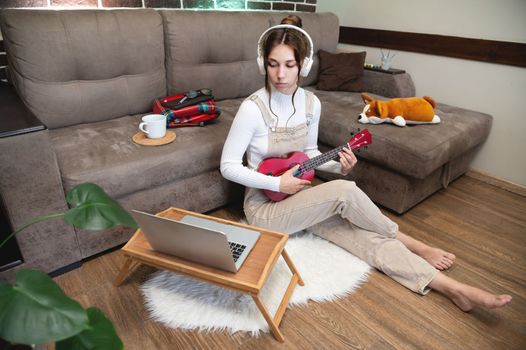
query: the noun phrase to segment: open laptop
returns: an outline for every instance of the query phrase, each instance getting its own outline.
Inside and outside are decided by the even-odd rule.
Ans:
[[[158,251],[220,269],[232,272],[237,272],[258,240],[260,235],[258,231],[221,223],[212,220],[190,215],[186,215],[179,221],[157,216],[132,209],[131,214],[138,223],[145,236],[152,248]]]

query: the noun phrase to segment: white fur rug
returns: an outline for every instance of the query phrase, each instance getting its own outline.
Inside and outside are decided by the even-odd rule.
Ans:
[[[260,331],[269,332],[269,327],[250,295],[236,292],[165,271],[158,271],[142,287],[146,307],[152,318],[172,328],[194,329],[210,331],[215,330],[226,330],[231,332],[246,331],[256,336]],[[351,292],[367,279],[370,266],[341,248],[310,233],[292,235],[286,245],[286,249],[305,283],[304,287],[297,285],[288,306],[305,305],[309,299],[318,302],[332,301]],[[274,315],[291,278],[291,273],[281,256],[260,295],[269,312]]]

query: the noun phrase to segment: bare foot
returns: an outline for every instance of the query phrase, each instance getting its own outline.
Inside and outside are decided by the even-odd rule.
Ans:
[[[456,257],[454,254],[445,251],[441,249],[432,247],[401,232],[398,232],[397,237],[407,248],[424,259],[430,264],[434,267],[439,270],[445,270],[450,268],[453,264]]]
[[[462,287],[451,294],[451,300],[463,311],[467,312],[476,307],[482,307],[492,309],[502,307],[509,303],[513,298],[509,295],[496,295],[482,290],[478,288],[463,284]]]
[[[453,264],[456,257],[454,254],[445,251],[441,249],[428,246],[421,248],[419,252],[414,252],[426,260],[430,264],[434,267],[439,270],[446,270],[450,268]]]
[[[467,312],[477,307],[492,309],[502,307],[508,304],[513,298],[509,295],[504,294],[500,295],[493,294],[478,288],[459,282],[439,273],[428,286],[431,288],[443,293],[451,299],[455,305],[463,311]]]

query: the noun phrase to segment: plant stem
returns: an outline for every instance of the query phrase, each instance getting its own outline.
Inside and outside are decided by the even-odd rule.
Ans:
[[[54,213],[56,214],[51,214],[43,216],[37,217],[17,230],[13,232],[6,238],[0,243],[0,248],[10,239],[18,233],[28,227],[36,223],[48,220],[55,218],[62,217],[66,214],[64,213]]]

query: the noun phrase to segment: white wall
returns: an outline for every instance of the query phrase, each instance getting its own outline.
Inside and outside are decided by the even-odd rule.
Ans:
[[[410,73],[415,83],[417,96],[430,95],[440,102],[487,113],[493,115],[493,126],[488,139],[472,163],[471,168],[526,187],[526,68],[522,68],[446,57],[390,50],[396,54],[391,67],[405,69]],[[318,0],[317,12],[332,12],[338,15],[341,26],[356,27],[457,36],[461,37],[526,43],[526,0],[396,0],[371,0],[367,1],[351,0]],[[340,45],[341,49],[348,51],[367,51],[366,63],[380,64],[380,48]]]

